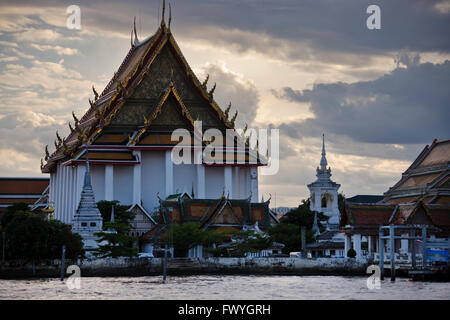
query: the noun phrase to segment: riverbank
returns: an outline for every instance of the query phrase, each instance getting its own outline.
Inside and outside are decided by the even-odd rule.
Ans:
[[[218,275],[222,274],[233,275],[344,275],[350,276],[366,275],[367,262],[349,258],[343,259],[324,258],[312,259],[288,258],[275,258],[265,257],[263,258],[180,258],[168,259],[167,274],[174,276],[203,275]],[[75,261],[66,261],[66,270],[69,265],[76,265],[80,267],[81,277],[132,277],[161,275],[163,271],[163,258],[117,258],[115,259],[102,259]],[[39,278],[50,278],[61,277],[61,260],[52,260],[43,262],[33,267],[32,264],[21,261],[7,261],[0,264],[0,278],[4,279]]]

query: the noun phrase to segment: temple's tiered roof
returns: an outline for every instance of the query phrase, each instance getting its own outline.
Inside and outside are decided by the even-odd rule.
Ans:
[[[404,203],[415,203],[421,201],[427,204],[450,204],[450,140],[444,140],[442,141],[434,140],[431,145],[427,145],[407,170],[402,174],[402,178],[391,188],[384,194],[384,199],[380,202],[393,204]]]
[[[100,95],[94,89],[95,100],[90,102],[90,107],[80,120],[73,114],[75,123],[68,137],[55,142],[56,150],[51,154],[46,150],[45,163],[42,164],[42,172],[47,173],[52,171],[57,163],[62,162],[66,164],[79,161],[85,150],[81,146],[87,143],[90,150],[110,149],[132,150],[141,148],[171,148],[175,143],[170,140],[170,134],[174,129],[185,128],[192,131],[194,120],[202,120],[202,129],[215,128],[225,133],[225,129],[233,129],[236,115],[230,119],[229,114],[230,107],[224,112],[216,103],[213,96],[216,84],[208,92],[206,79],[202,84],[189,66],[171,32],[170,25],[166,25],[163,12],[161,24],[156,33],[145,40],[139,41],[135,31],[130,50],[114,75]],[[97,160],[110,160],[125,161],[125,164],[132,164],[133,159],[114,159],[114,155],[105,154],[106,158]],[[246,146],[244,138],[242,141],[248,158],[259,158]]]

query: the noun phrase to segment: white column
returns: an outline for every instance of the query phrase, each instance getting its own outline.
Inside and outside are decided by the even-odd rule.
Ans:
[[[69,177],[68,181],[69,185],[69,190],[68,217],[68,224],[71,224],[73,216],[74,196],[74,183],[73,167],[69,166],[71,167],[68,167],[69,173]]]
[[[407,254],[409,250],[408,244],[409,240],[407,239],[401,239],[401,253],[403,253]],[[404,233],[403,235],[402,233],[402,237],[408,237],[408,233]]]
[[[369,235],[368,237],[367,235],[368,241],[368,251],[370,255],[373,251],[373,236]]]
[[[141,170],[142,166],[140,162],[139,164],[136,164],[133,168],[133,204],[141,204],[141,184],[142,186],[141,179]],[[133,154],[138,159],[136,160],[141,161],[141,152],[139,151],[134,151]]]
[[[344,257],[347,257],[347,252],[350,250],[351,246],[351,237],[349,235],[345,234],[344,251]]]
[[[362,257],[361,244],[361,234],[356,234],[353,236],[354,244],[354,249],[356,252],[356,258],[360,258]]]
[[[231,200],[233,197],[232,178],[232,167],[230,166],[225,166],[224,169],[224,190],[226,198],[229,194]]]
[[[255,166],[250,168],[251,189],[252,195],[251,201],[253,202],[257,202],[259,201],[258,192],[258,168]]]
[[[202,163],[202,153],[198,151],[197,157],[199,157],[196,162],[197,162],[196,166],[197,174],[197,192],[196,197],[200,199],[204,199],[206,198],[205,193],[205,168],[203,164]]]
[[[166,197],[172,194],[173,194],[173,162],[171,156],[171,150],[167,150],[165,153],[165,171],[166,191]]]
[[[109,201],[113,201],[114,199],[114,166],[112,165],[106,165],[105,168],[105,200]]]
[[[233,198],[237,199],[241,198],[240,189],[239,169],[240,168],[236,166],[234,169],[235,171],[234,177],[235,185],[234,196]]]

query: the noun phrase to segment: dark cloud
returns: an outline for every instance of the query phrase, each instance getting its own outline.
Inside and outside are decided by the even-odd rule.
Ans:
[[[252,124],[256,116],[256,112],[258,108],[259,98],[259,94],[257,89],[253,83],[245,79],[241,76],[226,69],[222,66],[214,64],[209,64],[204,68],[203,72],[210,75],[210,79],[208,85],[210,89],[216,82],[218,84],[214,93],[214,98],[220,106],[223,109],[227,108],[230,102],[232,102],[232,107],[230,113],[230,118],[233,116],[235,111],[239,110],[238,118],[236,123],[238,128],[243,128],[245,123]]]
[[[450,60],[440,64],[425,63],[420,64],[417,58],[409,58],[401,57],[401,63],[407,64],[407,68],[396,68],[392,72],[372,81],[357,82],[349,84],[341,82],[326,84],[315,84],[311,90],[298,91],[291,88],[285,88],[280,92],[273,92],[279,97],[291,101],[310,102],[310,109],[316,117],[299,122],[280,125],[280,129],[286,134],[292,137],[313,136],[319,136],[323,131],[349,137],[359,142],[393,144],[411,144],[428,143],[435,138],[442,139],[449,138],[450,134],[449,120],[450,116]]]

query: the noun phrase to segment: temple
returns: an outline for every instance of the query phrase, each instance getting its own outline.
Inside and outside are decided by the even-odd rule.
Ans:
[[[431,145],[427,145],[411,165],[402,175],[401,179],[385,193],[382,199],[375,203],[359,202],[346,202],[345,208],[340,221],[341,230],[345,232],[345,252],[352,248],[356,251],[357,257],[372,256],[379,251],[379,230],[380,226],[392,225],[397,226],[425,226],[430,229],[425,236],[434,239],[443,239],[447,240],[450,234],[450,140],[434,140]],[[411,240],[395,240],[395,251],[411,260]],[[408,230],[405,229],[404,237],[408,237]],[[367,197],[359,197],[360,201]]]
[[[341,185],[331,181],[331,168],[327,167],[328,163],[326,158],[325,143],[325,137],[323,134],[322,154],[320,163],[320,167],[317,167],[316,172],[317,180],[307,186],[310,192],[310,208],[312,211],[321,212],[329,217],[327,224],[328,228],[338,228],[340,216],[338,205],[338,190]]]
[[[73,113],[74,125],[69,124],[71,131],[67,138],[61,138],[58,134],[54,152],[50,154],[46,146],[44,160],[41,165],[41,172],[50,174],[49,201],[55,204],[54,218],[69,224],[74,223],[74,215],[82,198],[86,171],[85,161],[87,151],[89,155],[91,185],[96,200],[118,200],[123,205],[128,205],[136,214],[133,235],[141,236],[158,224],[153,218],[161,208],[159,197],[166,199],[175,194],[190,193],[193,201],[217,201],[225,196],[231,200],[247,199],[251,202],[258,202],[258,166],[264,165],[259,154],[250,147],[249,139],[235,129],[236,114],[229,116],[231,104],[223,111],[214,100],[215,84],[208,89],[208,77],[201,83],[185,59],[171,31],[171,15],[166,25],[164,4],[160,26],[155,34],[143,40],[138,39],[135,24],[131,39],[131,48],[111,80],[100,94],[93,88],[95,97],[86,113],[79,119]],[[230,138],[235,148],[223,148],[222,161],[210,161],[211,154],[205,156],[205,151],[212,142],[230,143]],[[172,150],[179,148],[180,141],[190,146],[192,163],[174,164]],[[214,129],[223,135],[223,141],[202,138],[208,129]],[[187,140],[172,139],[172,135],[176,129],[182,129],[190,134]],[[249,220],[241,218],[242,223]]]

